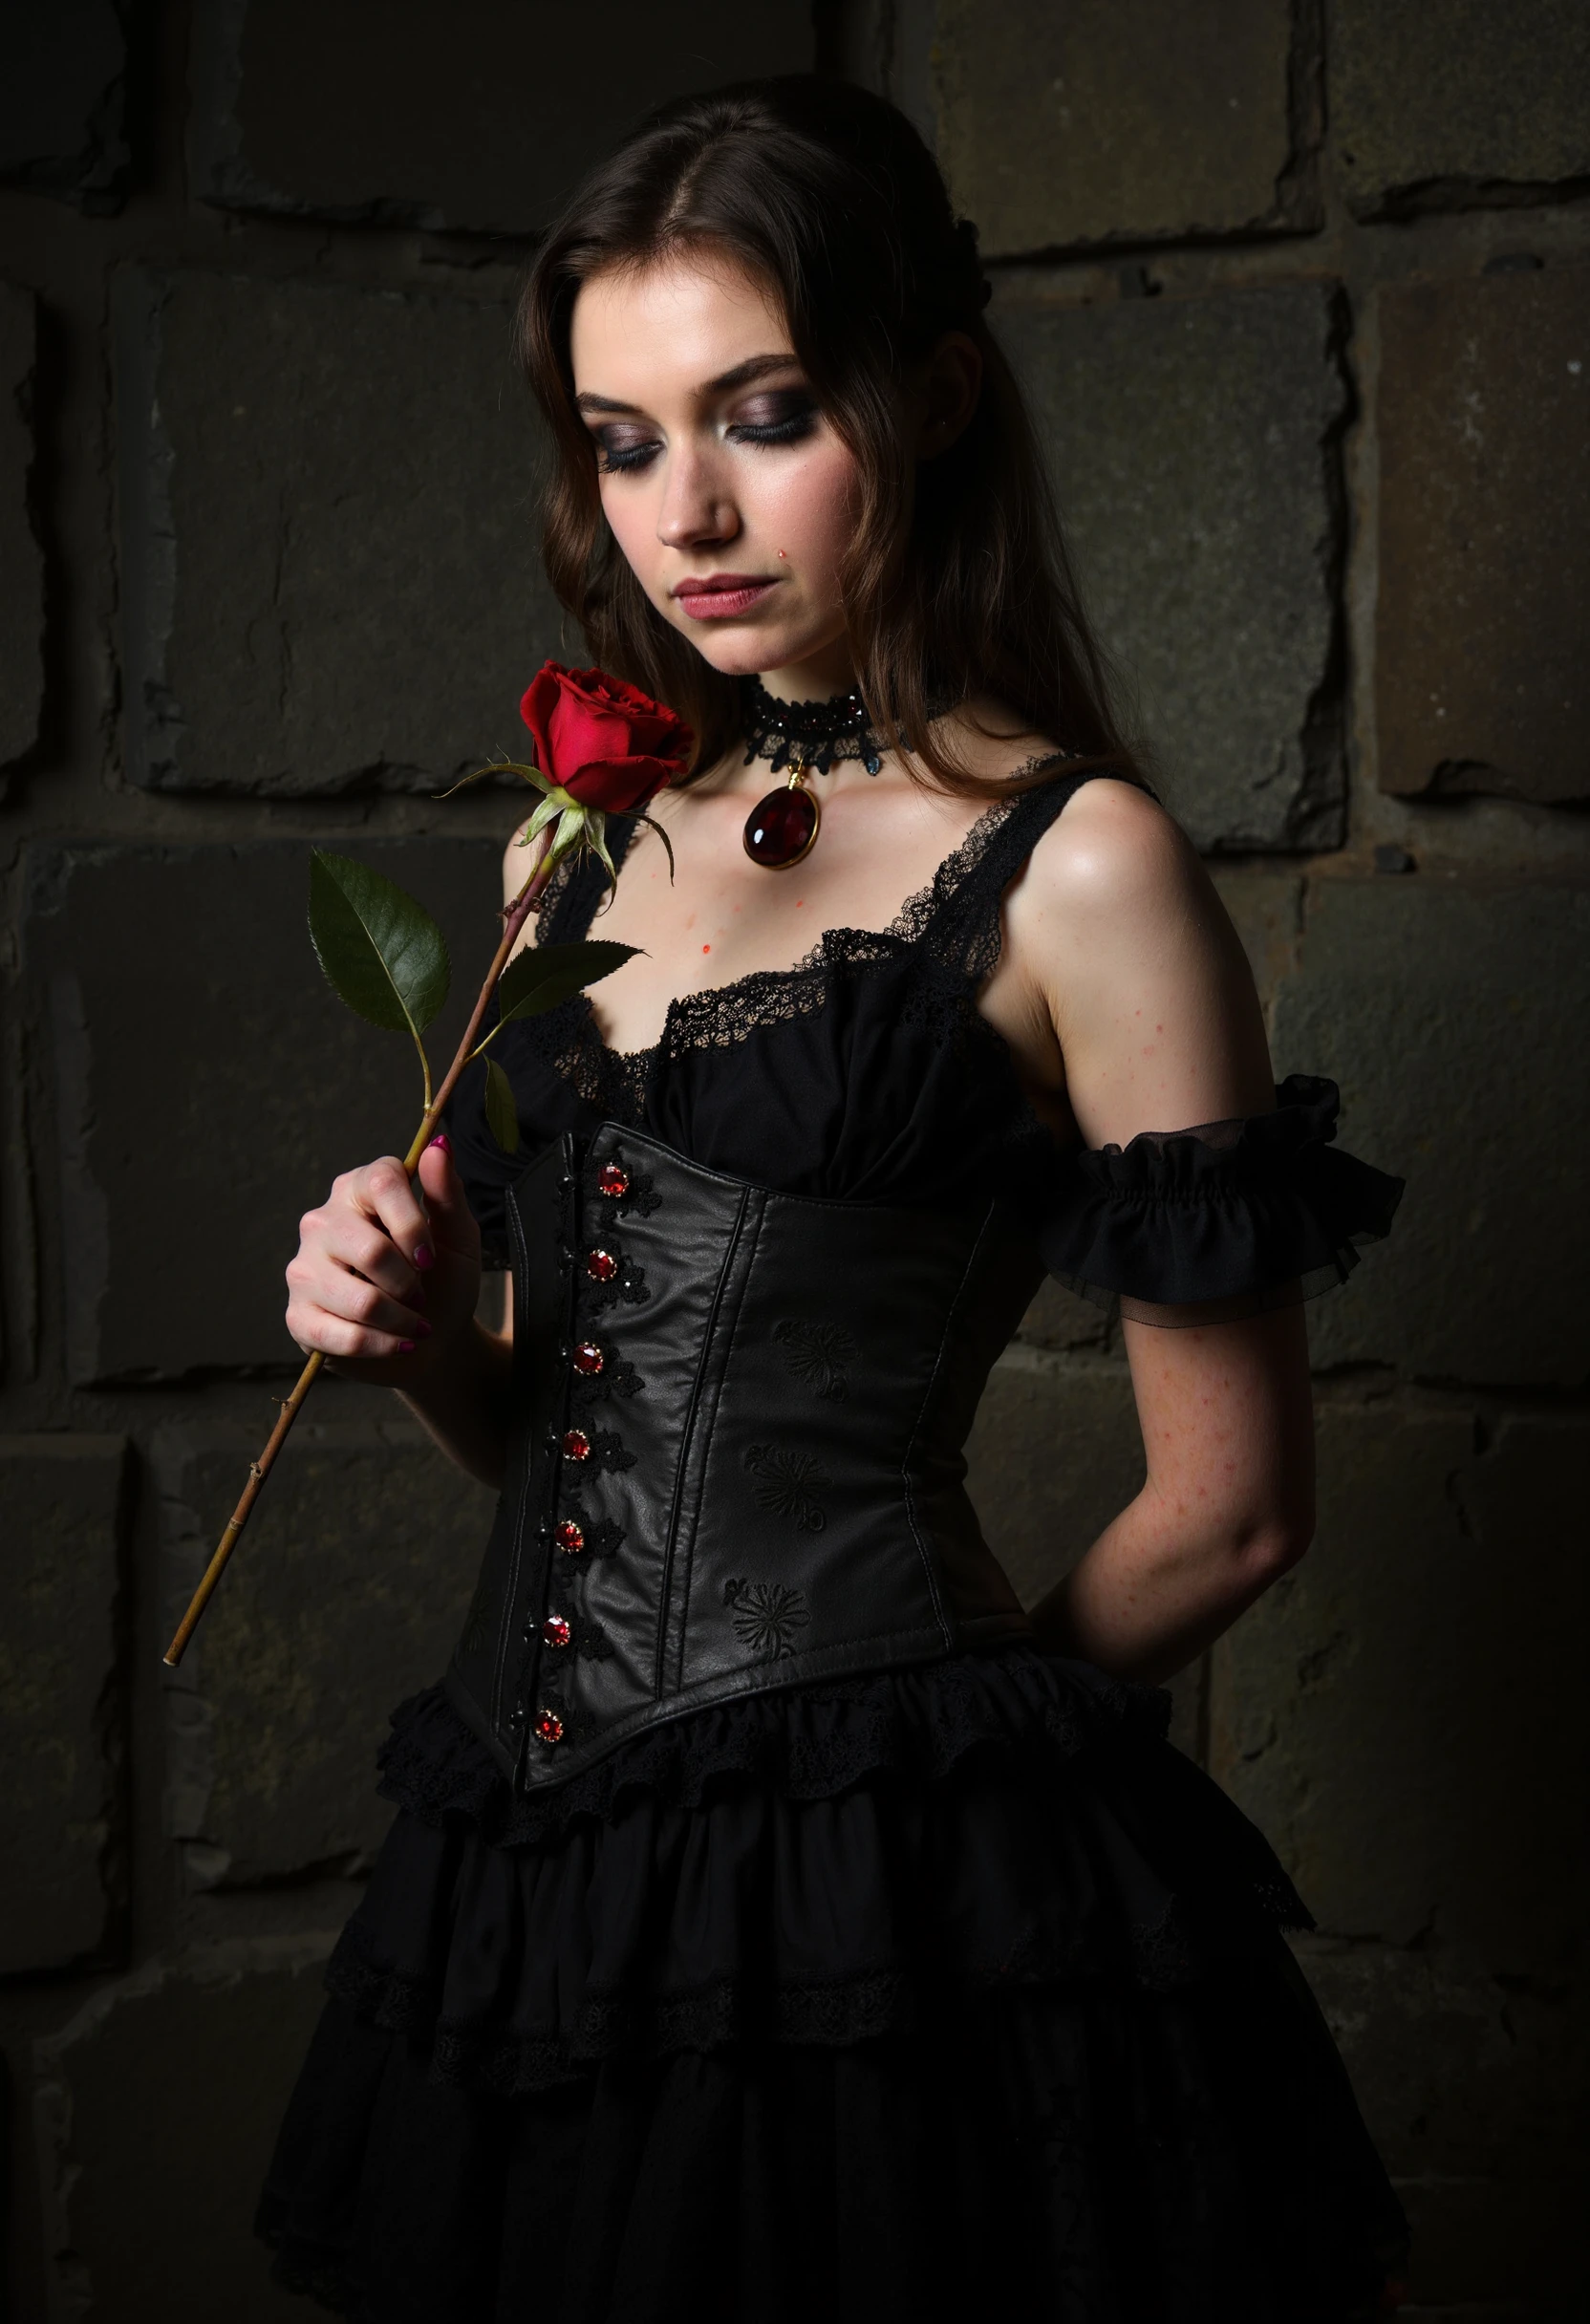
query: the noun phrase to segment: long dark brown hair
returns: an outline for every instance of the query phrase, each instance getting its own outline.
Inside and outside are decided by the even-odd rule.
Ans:
[[[810,76],[785,76],[678,99],[642,125],[574,194],[539,252],[519,306],[519,353],[552,435],[553,467],[545,500],[544,553],[550,582],[601,664],[675,707],[696,728],[698,771],[716,764],[742,730],[740,682],[714,670],[651,605],[601,517],[595,447],[575,408],[569,344],[571,312],[581,284],[605,269],[641,265],[668,251],[699,249],[728,256],[773,289],[819,404],[859,463],[861,509],[841,580],[857,682],[874,727],[898,736],[936,781],[956,793],[983,790],[933,728],[935,712],[983,693],[1006,704],[1025,730],[1049,737],[1084,762],[1133,769],[1112,714],[1102,658],[1080,607],[1035,437],[1012,371],[982,317],[988,295],[972,226],[956,220],[938,167],[915,129],[896,108],[858,87]],[[983,384],[976,414],[950,450],[920,463],[904,437],[902,384],[949,330],[968,333],[982,354]]]

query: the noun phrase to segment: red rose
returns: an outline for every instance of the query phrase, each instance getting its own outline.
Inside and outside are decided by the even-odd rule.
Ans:
[[[635,688],[598,670],[571,671],[548,660],[522,697],[521,714],[534,737],[539,769],[584,807],[621,813],[642,810],[656,791],[687,769],[694,740],[691,730],[673,711],[650,699]]]

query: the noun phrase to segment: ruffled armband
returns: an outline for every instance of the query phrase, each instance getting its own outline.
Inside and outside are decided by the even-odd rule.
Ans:
[[[1046,1268],[1065,1286],[1132,1320],[1166,1324],[1226,1321],[1290,1304],[1343,1282],[1359,1259],[1359,1246],[1387,1234],[1404,1183],[1335,1147],[1339,1088],[1324,1078],[1293,1075],[1278,1087],[1275,1112],[1171,1132],[1143,1132],[1126,1145],[1076,1152],[1064,1167],[1039,1227]]]

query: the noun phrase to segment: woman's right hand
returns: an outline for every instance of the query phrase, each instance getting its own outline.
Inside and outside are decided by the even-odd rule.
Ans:
[[[444,1136],[436,1138],[421,1155],[417,1184],[411,1187],[399,1159],[390,1155],[337,1177],[326,1201],[302,1218],[300,1246],[288,1270],[288,1330],[303,1351],[323,1353],[341,1373],[403,1389],[419,1383],[470,1330],[480,1289],[480,1237]]]

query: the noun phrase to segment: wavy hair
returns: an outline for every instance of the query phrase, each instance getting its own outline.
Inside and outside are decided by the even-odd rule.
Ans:
[[[840,81],[792,75],[677,99],[645,122],[580,185],[551,228],[529,272],[517,314],[518,354],[550,431],[553,465],[544,499],[544,554],[550,583],[599,663],[679,710],[697,731],[697,772],[718,762],[742,731],[740,682],[716,671],[657,613],[620,553],[601,513],[595,447],[576,410],[569,347],[571,312],[581,285],[596,274],[686,249],[726,256],[773,290],[819,405],[858,463],[860,511],[840,578],[857,684],[876,731],[894,731],[936,782],[961,794],[989,787],[960,764],[933,722],[936,713],[979,693],[999,699],[1032,732],[1050,737],[1082,762],[1134,771],[1133,756],[1116,726],[1103,657],[1080,605],[1039,448],[1015,376],[982,314],[989,296],[971,224],[956,220],[935,161],[906,116],[878,97]],[[905,438],[903,386],[948,331],[967,333],[982,355],[982,390],[971,421],[947,452],[919,462]]]

